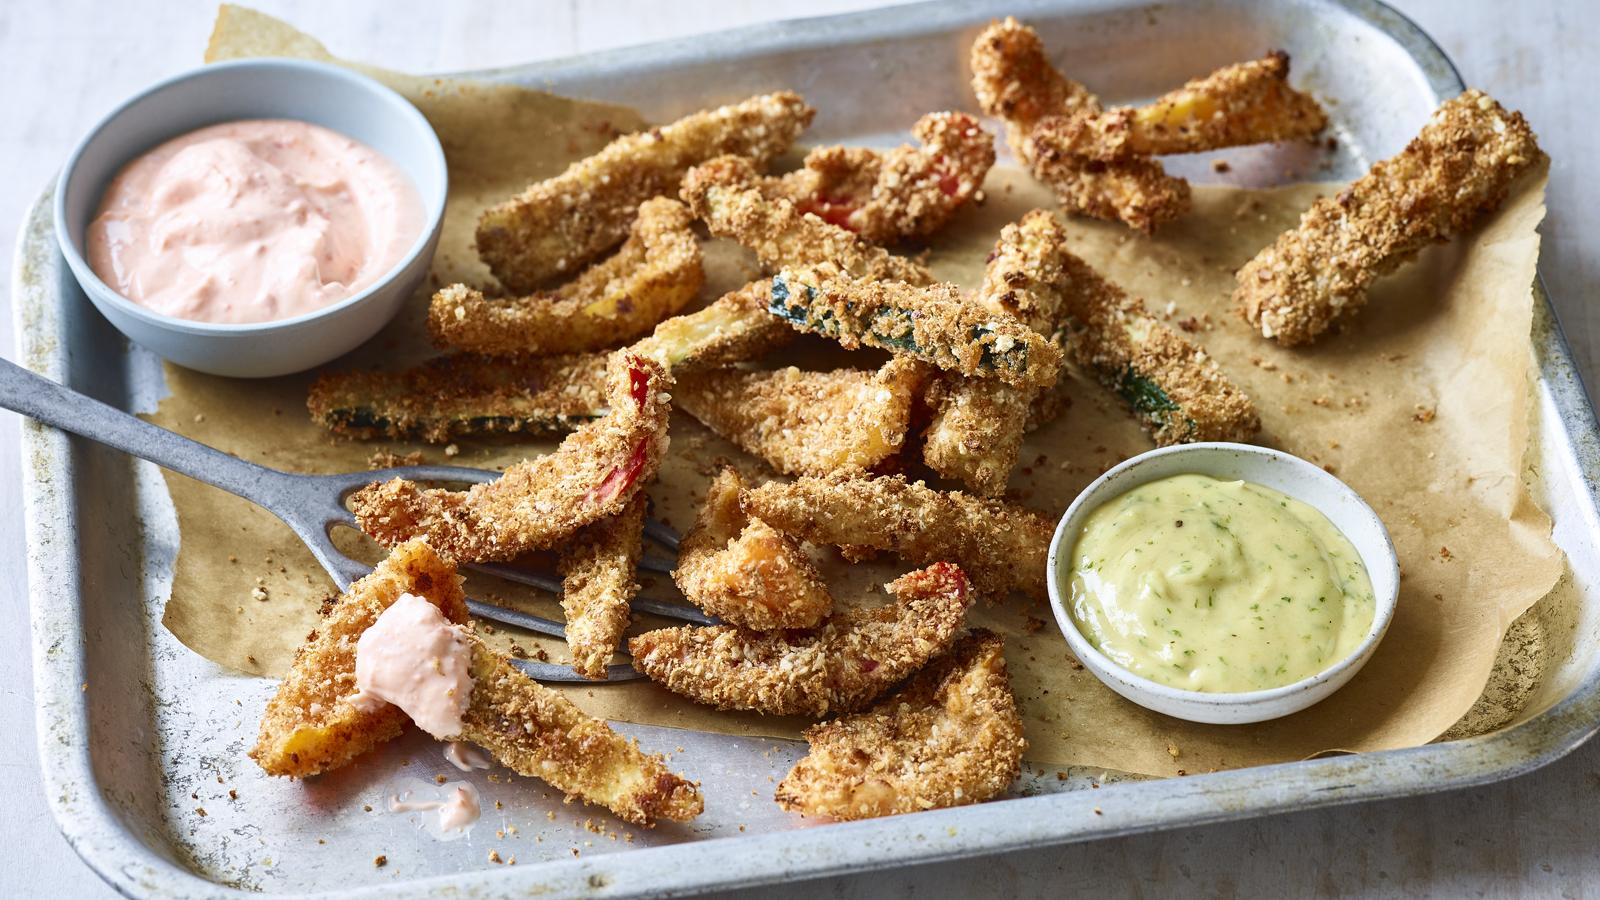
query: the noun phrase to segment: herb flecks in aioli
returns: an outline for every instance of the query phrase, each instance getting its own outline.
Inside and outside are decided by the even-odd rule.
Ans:
[[[1108,658],[1137,675],[1174,687],[1209,692],[1250,691],[1282,686],[1316,674],[1349,655],[1366,635],[1375,614],[1374,591],[1358,553],[1345,536],[1316,509],[1264,486],[1191,474],[1170,477],[1133,489],[1092,512],[1083,524],[1070,557],[1070,613],[1085,637]]]

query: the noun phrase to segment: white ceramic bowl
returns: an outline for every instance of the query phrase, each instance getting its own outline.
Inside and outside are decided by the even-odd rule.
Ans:
[[[57,239],[67,263],[92,303],[126,336],[175,363],[209,373],[241,377],[265,377],[304,370],[329,361],[367,340],[394,316],[428,272],[439,235],[448,183],[445,159],[438,138],[422,114],[404,98],[370,78],[332,65],[291,59],[257,59],[209,65],[158,83],[110,112],[74,149],[58,179],[54,208]],[[410,178],[421,198],[425,227],[402,261],[369,288],[328,307],[288,319],[253,324],[214,324],[170,317],[131,302],[105,284],[89,267],[83,253],[84,234],[112,177],[129,161],[164,141],[207,125],[252,118],[291,118],[323,126],[362,142],[384,154]]]
[[[1182,719],[1213,724],[1246,724],[1285,716],[1316,704],[1349,681],[1371,656],[1392,620],[1399,588],[1399,561],[1386,528],[1375,512],[1352,489],[1320,467],[1281,451],[1246,444],[1202,443],[1156,449],[1134,457],[1114,467],[1092,482],[1072,503],[1058,525],[1049,549],[1047,581],[1050,601],[1058,625],[1080,662],[1110,688],[1141,706]],[[1315,675],[1275,689],[1215,694],[1172,687],[1133,674],[1094,648],[1079,630],[1069,610],[1071,554],[1085,518],[1104,503],[1145,484],[1179,474],[1200,474],[1226,480],[1245,480],[1272,488],[1318,509],[1350,540],[1367,568],[1375,594],[1375,616],[1366,636],[1349,656]]]

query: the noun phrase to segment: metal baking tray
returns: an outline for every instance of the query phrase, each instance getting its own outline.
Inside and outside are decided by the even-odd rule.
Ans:
[[[1506,643],[1501,665],[1540,669],[1537,687],[1509,702],[1490,689],[1478,712],[1496,731],[1420,747],[1173,779],[1120,781],[1101,772],[1026,772],[1012,800],[865,822],[809,827],[770,802],[772,787],[803,749],[794,743],[622,725],[651,748],[670,751],[706,785],[707,814],[692,826],[635,831],[582,806],[566,806],[532,780],[483,785],[506,809],[489,811],[469,840],[439,843],[377,806],[392,772],[429,777],[444,766],[425,740],[400,741],[370,764],[300,784],[269,781],[243,756],[273,682],[224,672],[179,645],[159,624],[178,539],[174,511],[155,467],[30,423],[23,434],[36,702],[44,782],[60,828],[84,859],[121,892],[135,896],[206,897],[267,893],[369,897],[674,894],[928,862],[1355,801],[1424,793],[1507,778],[1544,765],[1588,739],[1600,717],[1600,559],[1594,473],[1600,472],[1600,433],[1567,347],[1541,291],[1532,340],[1539,366],[1537,443],[1528,476],[1571,563],[1568,578],[1517,625],[1527,639]],[[696,38],[470,75],[631,104],[656,121],[757,91],[786,87],[802,91],[821,110],[809,140],[883,143],[901,138],[887,132],[931,109],[973,107],[964,64],[971,38],[991,18],[1012,13],[1035,25],[1073,73],[1112,101],[1138,99],[1221,64],[1281,46],[1294,55],[1297,77],[1332,99],[1343,148],[1330,177],[1349,177],[1403,145],[1439,99],[1460,92],[1462,81],[1435,44],[1405,18],[1373,0],[1303,0],[1272,4],[1219,0],[1174,4],[984,0],[977,3],[912,5],[853,15],[764,25]],[[20,359],[33,369],[124,409],[151,410],[165,389],[158,360],[122,339],[87,303],[54,249],[48,192],[28,215],[18,250],[14,299]],[[1233,154],[1234,179],[1276,178],[1283,161],[1253,166]],[[1214,178],[1201,159],[1186,174]],[[486,861],[491,848],[516,866]]]

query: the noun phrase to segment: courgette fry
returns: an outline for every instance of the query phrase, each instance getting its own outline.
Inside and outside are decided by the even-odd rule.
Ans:
[[[388,547],[416,536],[425,536],[434,547],[461,562],[503,561],[531,550],[550,548],[571,537],[579,529],[620,512],[656,472],[667,449],[671,378],[658,363],[627,353],[618,353],[608,362],[608,415],[571,433],[553,453],[510,466],[499,479],[460,492],[427,488],[400,478],[362,488],[351,497],[352,508],[363,531]]]
[[[482,213],[475,236],[479,253],[507,292],[530,293],[555,278],[569,276],[623,240],[646,199],[673,194],[689,167],[727,153],[749,158],[762,165],[787,151],[815,114],[796,93],[780,92],[756,96],[735,104],[693,114],[668,125],[620,137],[593,156],[574,163],[560,175],[532,185],[521,194]]]
[[[972,117],[959,112],[937,112],[921,117],[912,129],[921,146],[904,145],[888,151],[836,146],[816,148],[808,153],[803,169],[761,182],[764,194],[791,200],[798,209],[857,234],[870,243],[884,245],[927,236],[944,226],[961,208],[978,196],[984,179],[995,160],[994,137]]]
[[[390,372],[363,370],[321,374],[309,391],[307,405],[314,421],[335,433],[359,439],[419,439],[442,444],[460,437],[514,434],[538,435],[565,432],[606,414],[605,353],[541,357],[488,357],[472,354],[457,354],[437,358],[410,369]]]
[[[932,284],[936,280],[925,266],[870,244],[848,230],[801,211],[789,199],[765,195],[757,173],[749,160],[726,155],[694,168],[685,177],[680,195],[695,215],[704,221],[712,235],[731,239],[753,251],[767,271],[829,263],[855,279],[900,281],[916,285]]]
[[[1117,107],[1095,115],[1076,118],[1065,138],[1064,149],[1089,157],[1108,161],[1136,155],[1193,153],[1245,145],[1314,137],[1326,127],[1328,117],[1314,98],[1288,85],[1290,62],[1288,54],[1277,50],[1260,59],[1225,66],[1142,107]]]
[[[975,595],[960,567],[943,562],[909,573],[886,586],[896,602],[878,608],[854,608],[837,613],[816,628],[803,631],[756,632],[729,625],[669,628],[637,635],[628,642],[635,668],[672,692],[718,708],[782,715],[822,716],[861,708],[951,646]]]
[[[1482,91],[1470,90],[1444,103],[1400,154],[1375,164],[1369,172],[1334,196],[1317,201],[1290,230],[1237,271],[1235,299],[1245,319],[1264,336],[1289,346],[1308,343],[1365,304],[1370,286],[1429,246],[1462,233],[1501,206],[1516,178],[1547,159],[1523,115],[1505,109]]]
[[[439,347],[492,355],[571,353],[613,347],[642,335],[692,301],[704,283],[702,257],[687,208],[670,198],[653,198],[640,205],[629,239],[616,254],[584,271],[575,281],[553,291],[512,298],[488,298],[481,292],[459,283],[437,293],[429,307],[428,326],[434,341]]]
[[[832,610],[833,600],[817,570],[798,542],[762,521],[745,515],[739,504],[744,484],[736,470],[726,466],[711,483],[693,526],[683,537],[673,578],[688,600],[729,624],[759,631],[813,627]]]
[[[872,469],[902,449],[913,409],[928,372],[920,362],[897,357],[875,372],[845,369],[807,372],[792,367],[769,371],[712,370],[681,376],[673,395],[679,407],[718,434],[785,474],[823,474],[842,467]]]
[[[565,633],[575,672],[592,680],[606,680],[608,661],[618,649],[631,617],[630,603],[640,587],[635,579],[642,541],[642,529],[649,498],[640,491],[619,514],[587,526],[561,548],[557,569],[563,577],[561,604],[565,620]]]
[[[786,268],[773,277],[770,311],[788,321],[793,327],[834,339],[849,350],[866,345],[930,363],[939,368],[974,377],[995,378],[1011,385],[1040,387],[1055,383],[1062,357],[1059,348],[1009,314],[986,309],[966,299],[955,285],[946,283],[920,287],[903,282],[856,280],[828,262],[809,269]]]
[[[652,334],[630,346],[628,351],[657,362],[676,374],[752,360],[786,343],[794,337],[794,331],[767,312],[770,283],[767,279],[760,279],[728,293],[701,310],[667,319],[658,325]]]

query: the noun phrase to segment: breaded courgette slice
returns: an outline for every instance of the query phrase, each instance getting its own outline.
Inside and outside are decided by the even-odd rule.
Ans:
[[[608,414],[570,434],[553,453],[508,467],[499,479],[461,491],[430,489],[400,478],[370,485],[352,495],[352,506],[362,531],[390,547],[415,536],[426,536],[435,547],[460,562],[505,561],[530,550],[550,548],[600,519],[618,514],[657,470],[668,446],[671,377],[655,362],[625,352],[613,355],[608,367]]]
[[[767,312],[770,283],[767,279],[760,279],[728,293],[701,310],[667,319],[658,325],[652,335],[633,344],[629,351],[659,363],[675,374],[752,360],[786,343],[794,337],[794,331]]]
[[[626,244],[610,258],[587,269],[571,283],[553,291],[512,298],[487,298],[479,291],[457,283],[437,293],[429,307],[428,326],[435,343],[441,347],[491,355],[572,353],[613,347],[644,334],[692,300],[704,284],[702,257],[687,208],[673,199],[655,198],[642,203]]]
[[[1005,791],[1020,774],[1022,756],[1027,745],[998,634],[979,630],[961,639],[950,651],[924,668],[902,689],[863,712],[810,727],[804,733],[810,749],[781,782],[775,793],[776,802],[789,811],[847,821],[983,802]]]
[[[460,625],[468,620],[466,601],[454,565],[438,555],[425,541],[418,539],[399,544],[370,575],[362,578],[324,609],[323,617],[296,654],[290,671],[266,706],[256,746],[248,753],[268,775],[305,777],[335,769],[400,734],[409,720],[397,706],[359,709],[347,701],[356,692],[355,673],[356,648],[360,636],[404,593],[421,597],[436,605],[447,619]]]
[[[592,680],[606,680],[608,661],[617,650],[631,619],[630,603],[638,591],[636,568],[641,551],[642,529],[649,498],[642,491],[618,514],[588,526],[561,548],[558,567],[563,578],[561,604],[565,620],[565,631],[574,671]]]
[[[692,528],[683,536],[673,577],[686,598],[708,613],[734,625],[757,631],[813,627],[832,610],[833,601],[823,580],[797,541],[763,522],[745,515],[739,505],[743,482],[735,469],[725,467],[712,482]]]
[[[333,432],[360,439],[421,439],[440,444],[459,437],[514,433],[534,435],[564,432],[606,414],[605,353],[541,357],[489,357],[473,354],[457,354],[436,358],[413,368],[392,372],[364,370],[321,374],[310,390],[306,404],[314,421]]]
[[[951,646],[975,597],[963,570],[951,563],[937,563],[922,570],[911,572],[886,586],[896,602],[872,609],[854,608],[835,614],[815,629],[757,632],[726,625],[703,627],[688,626],[648,632],[630,639],[629,646],[635,668],[667,689],[695,701],[720,708],[769,714],[823,716],[861,708]]]
[[[797,328],[832,338],[850,350],[865,345],[928,362],[939,368],[974,377],[996,378],[1013,385],[1041,387],[1055,383],[1063,356],[1059,348],[1009,314],[986,309],[966,299],[955,285],[945,283],[919,287],[902,282],[856,280],[827,263],[808,269],[786,268],[773,278],[770,311]]]
[[[723,437],[785,474],[822,474],[844,467],[872,469],[902,449],[913,407],[927,374],[923,364],[897,357],[875,372],[846,369],[827,371],[803,371],[793,367],[771,371],[711,370],[681,376],[674,393],[678,406]]]
[[[569,276],[623,240],[643,203],[652,197],[671,196],[690,167],[726,153],[749,158],[761,165],[787,151],[815,113],[796,93],[782,92],[751,97],[743,102],[693,114],[668,125],[618,138],[595,155],[572,164],[563,174],[529,186],[523,193],[482,213],[475,238],[480,255],[508,292],[529,293],[554,278]]]

